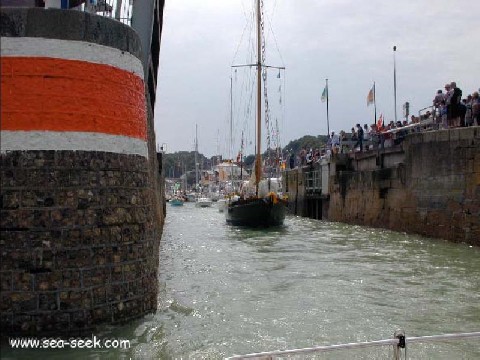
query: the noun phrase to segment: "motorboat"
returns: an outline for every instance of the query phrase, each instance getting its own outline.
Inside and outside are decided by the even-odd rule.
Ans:
[[[207,207],[211,207],[212,205],[212,200],[209,198],[205,197],[201,197],[199,198],[198,198],[195,204],[196,207],[204,208]]]
[[[175,198],[170,199],[169,204],[172,206],[183,206],[184,204],[184,203],[183,199],[177,197],[173,197]]]

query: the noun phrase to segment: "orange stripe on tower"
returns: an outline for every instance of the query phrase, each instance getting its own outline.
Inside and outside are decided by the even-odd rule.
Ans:
[[[146,111],[144,81],[133,73],[107,65],[74,60],[34,57],[1,57],[1,117],[0,129],[14,131],[64,131],[91,132],[126,136],[146,140]]]

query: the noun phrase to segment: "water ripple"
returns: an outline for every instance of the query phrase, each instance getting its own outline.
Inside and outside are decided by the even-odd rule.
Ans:
[[[125,326],[106,328],[102,335],[130,339],[133,345],[130,350],[103,352],[96,351],[67,353],[70,358],[155,359],[218,359],[235,354],[390,338],[396,329],[404,329],[408,336],[417,336],[480,330],[480,249],[467,246],[382,230],[287,216],[285,226],[279,229],[243,229],[226,225],[224,215],[215,208],[197,209],[191,203],[180,208],[169,207],[160,252],[158,312]],[[409,355],[415,358],[451,359],[456,358],[480,358],[479,343],[465,341],[460,343],[414,345],[409,350]],[[360,353],[346,352],[329,355],[328,359],[363,358],[376,359],[393,358],[390,349],[364,350]]]

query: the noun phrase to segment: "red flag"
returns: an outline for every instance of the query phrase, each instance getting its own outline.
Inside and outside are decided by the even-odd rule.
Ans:
[[[377,122],[377,128],[380,129],[383,127],[383,114],[381,114]]]
[[[370,90],[367,96],[367,106],[374,103],[375,99],[375,93],[374,95],[375,89],[374,85]]]

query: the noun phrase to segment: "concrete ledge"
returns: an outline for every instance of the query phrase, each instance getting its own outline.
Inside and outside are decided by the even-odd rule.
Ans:
[[[427,132],[423,133],[423,142],[435,142],[437,138],[436,136],[436,132],[434,131],[429,131],[431,132]]]
[[[40,37],[45,38],[88,42],[111,47],[128,52],[142,60],[142,52],[140,39],[135,31],[130,27],[116,20],[79,11],[71,10],[54,9],[32,8],[7,8],[0,8],[0,35],[3,37]]]
[[[470,131],[468,131],[468,128],[463,128],[465,129],[457,129],[459,135],[459,139],[462,140],[473,140],[474,138],[474,132]]]
[[[17,37],[26,37],[26,27],[29,9],[25,8],[0,8],[0,36]]]
[[[436,141],[439,142],[445,141],[449,141],[450,137],[449,134],[449,130],[440,130],[435,132],[436,137]]]

